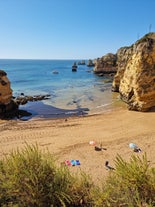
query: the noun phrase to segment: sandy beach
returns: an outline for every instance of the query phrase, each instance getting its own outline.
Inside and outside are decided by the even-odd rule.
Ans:
[[[106,177],[110,173],[105,167],[105,161],[109,161],[109,166],[115,167],[114,162],[116,155],[119,154],[128,161],[133,153],[141,157],[146,152],[150,166],[155,166],[155,155],[154,151],[155,147],[155,112],[141,113],[142,112],[128,111],[127,109],[115,110],[117,111],[106,112],[99,115],[95,115],[84,117],[73,117],[65,119],[32,119],[28,121],[14,120],[4,121],[0,121],[0,158],[18,148],[21,149],[27,144],[38,144],[39,148],[44,151],[48,150],[56,156],[58,165],[66,160],[79,160],[81,164],[80,166],[67,166],[74,172],[82,171],[86,172],[92,176],[93,180],[100,182],[100,180]],[[105,149],[101,151],[95,151],[93,146],[89,145],[89,141],[94,140],[98,146],[101,144]],[[136,143],[142,150],[142,152],[138,153],[133,152],[133,150],[129,148],[129,143]]]

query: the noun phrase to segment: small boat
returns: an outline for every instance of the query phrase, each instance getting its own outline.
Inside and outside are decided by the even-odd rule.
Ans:
[[[90,73],[94,70],[86,70],[86,72]]]
[[[74,64],[72,66],[72,71],[75,72],[77,71],[77,66],[75,61]]]
[[[59,72],[57,71],[52,71],[53,74],[59,74]]]

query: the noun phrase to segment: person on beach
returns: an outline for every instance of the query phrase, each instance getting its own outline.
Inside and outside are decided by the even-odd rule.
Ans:
[[[132,143],[130,143],[129,146],[132,150],[133,149],[134,152],[141,152],[142,151],[136,144]]]

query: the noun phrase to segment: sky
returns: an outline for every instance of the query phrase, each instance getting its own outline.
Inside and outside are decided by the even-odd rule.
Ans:
[[[155,32],[155,0],[0,0],[0,59],[94,59],[102,56],[108,53],[116,53],[119,48],[125,46],[129,46],[147,33],[150,32]]]

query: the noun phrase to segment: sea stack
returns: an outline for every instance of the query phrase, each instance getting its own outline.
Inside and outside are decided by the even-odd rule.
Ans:
[[[77,70],[77,65],[75,61],[74,64],[72,66],[72,72],[76,72]]]
[[[90,67],[94,67],[95,65],[93,61],[94,60],[89,59],[88,62],[87,66]]]
[[[148,111],[155,106],[155,33],[149,33],[137,41],[129,47],[125,47],[121,48],[117,51],[117,73],[114,78],[112,86],[112,91],[119,92],[122,100],[127,103],[129,109],[139,111]]]

